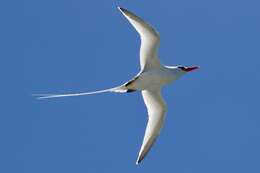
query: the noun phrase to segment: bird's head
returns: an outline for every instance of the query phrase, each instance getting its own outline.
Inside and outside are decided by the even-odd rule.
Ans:
[[[182,65],[176,67],[180,70],[180,71],[185,73],[190,72],[199,68],[198,66],[191,66],[189,67],[181,66]]]
[[[188,67],[180,65],[176,66],[167,66],[167,68],[171,70],[171,71],[174,75],[176,78],[176,79],[180,77],[188,72],[194,71],[195,70],[199,68],[198,66],[192,66]]]

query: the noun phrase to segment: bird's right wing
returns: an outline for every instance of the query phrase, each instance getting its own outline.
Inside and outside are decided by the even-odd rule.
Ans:
[[[124,8],[118,7],[118,8],[133,26],[139,34],[141,38],[140,58],[141,71],[144,71],[152,68],[156,68],[161,66],[159,60],[157,56],[157,48],[159,47],[160,37],[158,33],[147,23],[139,17]]]
[[[144,90],[143,89],[142,94],[148,113],[148,123],[146,128],[144,137],[142,145],[137,159],[136,164],[139,164],[144,158],[151,148],[156,139],[160,132],[160,130],[163,125],[166,109],[167,111],[166,104],[163,99],[160,92],[160,89],[155,89],[153,90]]]

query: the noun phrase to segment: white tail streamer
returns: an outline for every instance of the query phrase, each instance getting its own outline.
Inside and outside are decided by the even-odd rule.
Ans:
[[[68,97],[81,96],[85,95],[100,94],[98,93],[112,92],[123,93],[127,91],[127,88],[123,85],[118,87],[102,90],[89,92],[76,93],[66,94],[34,94],[32,95],[37,97],[37,99],[47,99],[51,98]]]

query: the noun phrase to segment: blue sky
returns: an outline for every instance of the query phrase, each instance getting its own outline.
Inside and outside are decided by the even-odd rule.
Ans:
[[[108,172],[158,172],[199,173],[260,172],[260,112],[259,108],[260,88],[259,68],[260,64],[260,2],[256,0],[221,0],[217,1],[193,0],[176,1],[168,0],[158,1],[152,0],[148,1],[52,0],[39,1],[31,0],[18,1],[18,0],[0,3],[1,35],[1,83],[0,150],[0,172],[52,173],[61,172],[97,173]],[[174,84],[163,88],[163,94],[168,105],[167,120],[159,138],[150,153],[140,166],[136,166],[135,162],[142,140],[147,119],[146,110],[139,92],[123,95],[110,93],[83,97],[46,100],[39,101],[31,97],[31,93],[66,93],[102,89],[120,84],[134,76],[139,71],[139,39],[136,32],[116,8],[117,5],[127,8],[151,23],[161,35],[160,59],[162,63],[169,65],[181,64],[186,65],[200,65],[200,70],[186,75]]]

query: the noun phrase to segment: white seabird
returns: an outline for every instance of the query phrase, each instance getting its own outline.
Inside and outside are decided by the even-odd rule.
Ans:
[[[148,113],[148,121],[142,145],[137,159],[136,164],[139,164],[144,158],[151,148],[157,137],[163,124],[165,117],[165,113],[167,109],[166,104],[161,95],[161,89],[163,85],[169,84],[188,72],[192,71],[198,68],[197,66],[188,67],[182,66],[165,66],[161,64],[158,58],[157,54],[157,50],[159,45],[160,39],[159,34],[147,23],[139,17],[124,8],[118,7],[121,12],[133,26],[139,34],[141,39],[140,58],[140,63],[141,69],[139,73],[131,80],[127,82],[120,86],[108,89],[98,91],[81,93],[67,94],[51,95],[53,94],[39,94],[39,99],[55,98],[59,97],[78,96],[101,93],[106,92],[116,92],[123,93],[137,91],[141,91]]]

